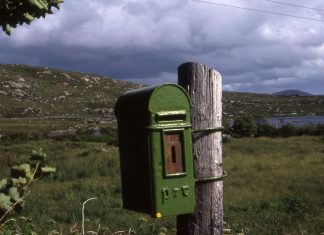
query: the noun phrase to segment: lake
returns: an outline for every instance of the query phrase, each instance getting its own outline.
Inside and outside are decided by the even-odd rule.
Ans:
[[[282,127],[283,125],[290,124],[294,126],[299,127],[309,125],[317,125],[319,124],[324,125],[324,116],[293,116],[288,117],[272,117],[266,118],[267,123],[278,128]]]

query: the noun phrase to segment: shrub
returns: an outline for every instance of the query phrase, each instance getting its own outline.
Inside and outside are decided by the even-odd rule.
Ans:
[[[263,123],[258,125],[257,126],[257,131],[256,136],[258,137],[263,136],[267,136],[274,137],[278,135],[278,131],[277,128],[274,127],[267,123]]]
[[[320,124],[316,126],[317,128],[316,129],[316,133],[315,131],[316,135],[324,135],[324,124]]]
[[[15,166],[11,167],[11,178],[5,179],[0,180],[0,225],[9,214],[9,213],[13,211],[20,212],[24,205],[24,199],[29,193],[28,188],[31,183],[41,178],[42,176],[50,174],[56,171],[56,169],[51,167],[47,166],[47,158],[45,153],[41,149],[38,151],[33,150],[31,154],[30,162]]]
[[[287,125],[283,125],[280,129],[279,127],[278,132],[279,136],[285,137],[296,136],[297,134],[297,128],[290,124],[285,124]]]
[[[251,114],[245,114],[243,115],[238,117],[234,119],[234,122],[232,128],[232,132],[233,136],[240,137],[248,137],[253,136],[255,135],[257,130],[254,118]]]
[[[317,127],[312,125],[307,125],[305,126],[296,128],[296,135],[300,136],[305,135],[316,135],[317,129]]]

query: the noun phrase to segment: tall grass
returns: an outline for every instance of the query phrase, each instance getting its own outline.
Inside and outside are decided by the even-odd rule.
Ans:
[[[229,175],[224,182],[224,219],[233,234],[243,231],[246,234],[319,234],[324,231],[324,203],[323,199],[324,191],[323,185],[324,179],[324,152],[323,137],[308,137],[270,138],[262,137],[260,138],[251,138],[233,139],[224,145],[224,169],[228,171]],[[102,234],[111,234],[116,231],[127,231],[134,230],[138,234],[176,234],[175,217],[167,217],[160,220],[152,219],[146,215],[128,211],[122,209],[118,149],[105,143],[95,142],[45,139],[45,140],[21,142],[9,145],[0,145],[0,153],[16,153],[16,161],[24,161],[32,149],[43,148],[50,158],[50,165],[56,167],[57,171],[52,178],[37,182],[31,187],[32,194],[26,199],[26,207],[22,215],[29,218],[34,225],[33,230],[41,234],[54,230],[60,231],[64,234],[69,234],[70,226],[76,223],[81,226],[81,211],[82,203],[89,198],[94,197],[99,198],[88,203],[85,212],[87,229],[95,231],[100,223]],[[1,177],[5,174],[0,172]]]
[[[231,225],[234,230],[238,231],[242,230],[248,234],[319,234],[324,231],[324,203],[323,199],[324,193],[324,151],[323,138],[319,137],[295,137],[291,138],[280,138],[276,139],[266,138],[256,138],[236,139],[224,146],[224,167],[231,173],[224,183],[225,199],[225,214],[224,219]]]
[[[25,155],[27,156],[32,148],[37,148],[42,147],[44,151],[49,155],[51,166],[58,168],[56,173],[50,179],[45,179],[34,184],[30,189],[32,193],[26,200],[26,206],[22,215],[31,218],[35,224],[34,231],[44,235],[44,231],[62,230],[63,234],[69,234],[70,226],[76,223],[81,224],[81,208],[84,201],[91,197],[97,197],[98,199],[88,203],[85,211],[86,221],[86,227],[91,230],[96,230],[99,224],[101,225],[101,231],[105,234],[111,234],[116,231],[137,231],[137,234],[158,234],[162,231],[166,231],[171,234],[174,229],[174,218],[165,218],[161,220],[155,220],[145,215],[127,211],[122,209],[119,164],[117,148],[103,143],[91,142],[58,141],[52,140],[44,140],[36,142],[32,141],[24,144],[17,144],[10,146],[0,146],[0,152],[4,150],[8,152],[12,152],[21,146],[24,150],[21,150],[22,161],[25,161]]]

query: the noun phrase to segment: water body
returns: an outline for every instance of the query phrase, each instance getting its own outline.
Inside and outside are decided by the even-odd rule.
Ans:
[[[296,116],[292,117],[272,117],[266,118],[267,123],[278,128],[282,127],[283,125],[290,124],[297,127],[300,127],[308,125],[324,125],[324,116]]]

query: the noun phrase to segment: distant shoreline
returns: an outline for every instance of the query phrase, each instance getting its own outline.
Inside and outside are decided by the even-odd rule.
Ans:
[[[265,118],[266,122],[270,125],[279,128],[285,125],[290,124],[296,127],[309,126],[324,125],[324,116],[315,115],[313,116],[289,116],[273,117],[269,117]],[[262,119],[261,118],[257,118],[256,121],[257,124],[260,123]]]

